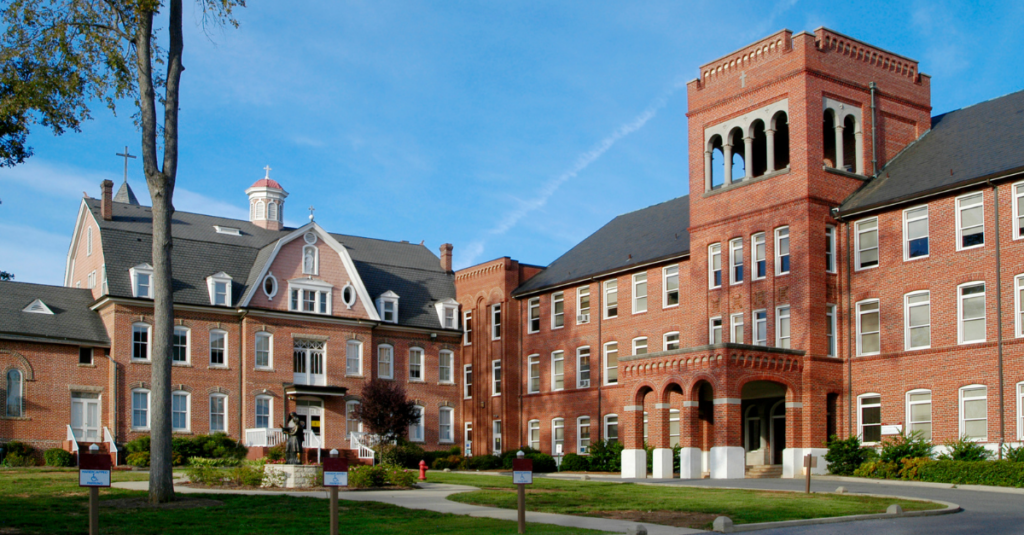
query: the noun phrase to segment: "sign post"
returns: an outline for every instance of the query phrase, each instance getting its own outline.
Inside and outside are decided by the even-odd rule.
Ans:
[[[330,456],[323,461],[323,475],[324,485],[330,489],[330,535],[339,535],[338,487],[347,486],[348,459],[343,458],[339,458],[337,449],[330,450]]]
[[[524,458],[523,450],[517,453],[517,458],[513,460],[513,483],[517,485],[518,501],[517,499],[518,519],[518,534],[525,534],[525,485],[533,483],[532,460]]]
[[[811,469],[817,467],[817,457],[810,454],[806,454],[804,458],[804,464],[803,462],[806,478],[805,493],[810,493],[811,475]]]
[[[110,487],[111,471],[111,460],[109,455],[99,453],[99,447],[95,444],[90,446],[88,454],[79,453],[79,479],[80,487],[86,487],[90,488],[89,513],[89,535],[99,535],[98,509],[99,495],[98,491],[100,487]]]

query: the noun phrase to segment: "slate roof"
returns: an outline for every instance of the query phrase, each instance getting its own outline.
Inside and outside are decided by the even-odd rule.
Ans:
[[[689,224],[689,196],[687,195],[636,211],[618,216],[554,261],[546,268],[513,291],[512,295],[516,297],[586,279],[590,277],[687,254],[690,247],[688,230]]]
[[[58,343],[109,346],[109,339],[104,325],[98,314],[89,308],[94,301],[91,290],[8,281],[0,281],[0,339],[29,340],[37,341],[44,339]],[[29,313],[21,311],[37,299],[41,300],[54,314]]]
[[[177,211],[172,219],[173,252],[172,265],[174,301],[181,304],[209,305],[206,277],[222,271],[233,277],[232,297],[237,305],[249,288],[259,283],[257,278],[263,265],[269,258],[278,240],[296,229],[288,228],[278,231],[266,230],[246,221]],[[351,236],[331,233],[333,237],[346,247],[372,300],[390,289],[399,295],[399,325],[437,329],[441,326],[434,304],[443,299],[456,297],[453,274],[442,271],[439,258],[423,245]],[[100,215],[100,200],[86,199],[86,204],[101,227],[109,295],[117,297],[132,297],[129,269],[137,265],[151,262],[151,207],[116,203],[112,205],[113,221],[104,221]],[[218,234],[213,225],[240,229],[240,235]]]
[[[849,215],[966,186],[1008,173],[1024,171],[1024,94],[1024,90],[934,117],[931,130],[907,147],[881,170],[878,177],[864,185],[841,205],[840,214]]]

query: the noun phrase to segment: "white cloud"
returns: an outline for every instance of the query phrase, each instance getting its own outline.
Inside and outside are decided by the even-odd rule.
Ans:
[[[248,221],[249,216],[248,209],[243,207],[215,199],[178,187],[174,191],[173,202],[176,210],[181,211],[237,219]]]
[[[70,239],[69,235],[47,232],[36,228],[19,225],[0,224],[0,270],[16,274],[16,281],[53,285],[62,285],[67,255]]]

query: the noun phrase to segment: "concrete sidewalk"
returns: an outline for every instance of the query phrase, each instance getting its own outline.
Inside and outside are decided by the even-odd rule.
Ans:
[[[517,521],[517,512],[512,510],[464,504],[447,500],[448,495],[479,489],[474,487],[457,485],[429,483],[418,483],[423,488],[404,491],[351,491],[338,493],[341,500],[385,503],[405,508],[513,521]],[[527,511],[527,522],[547,524],[617,533],[624,533],[637,526],[637,522],[589,517],[533,512]],[[327,499],[330,493],[324,491],[291,491],[198,489],[175,484],[175,492],[183,494],[231,494],[254,495],[281,495]],[[708,533],[700,530],[643,523],[649,535],[674,535]],[[113,487],[133,490],[148,491],[148,481],[112,483]]]

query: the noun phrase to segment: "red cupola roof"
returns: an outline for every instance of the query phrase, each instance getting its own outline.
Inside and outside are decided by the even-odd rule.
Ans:
[[[263,178],[255,182],[250,188],[267,187],[279,189],[283,190],[283,187],[279,183],[272,179],[267,178]]]

